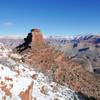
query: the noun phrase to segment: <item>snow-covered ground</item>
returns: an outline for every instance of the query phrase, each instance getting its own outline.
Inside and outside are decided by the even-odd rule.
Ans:
[[[5,49],[3,49],[2,58],[0,62],[0,100],[79,100],[77,94],[76,96],[75,92],[70,89],[66,86],[62,86],[57,83],[53,82],[50,82],[47,76],[46,76],[42,73],[37,71],[33,68],[32,68],[25,64],[21,62],[16,61],[9,56],[7,55],[14,55],[9,49],[8,51],[5,47]],[[19,55],[15,54],[16,55],[19,57],[12,56],[14,57],[12,58],[20,58]],[[3,44],[0,44],[0,48],[1,46],[4,48]],[[0,49],[1,50],[1,48]]]

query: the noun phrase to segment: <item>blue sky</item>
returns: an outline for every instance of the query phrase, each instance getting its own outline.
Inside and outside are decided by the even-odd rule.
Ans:
[[[0,35],[19,35],[23,36],[27,34],[30,30],[32,28],[40,28],[43,33],[47,36],[54,35],[60,35],[64,36],[71,35],[85,34],[90,33],[100,33],[100,0],[0,0]]]

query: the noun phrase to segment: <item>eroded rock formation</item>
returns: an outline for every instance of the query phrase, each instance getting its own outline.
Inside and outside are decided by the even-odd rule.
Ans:
[[[38,43],[40,42],[41,43],[44,41],[43,36],[39,29],[33,29],[32,32],[32,43],[35,43],[33,42]]]
[[[61,58],[61,56],[57,58],[56,61],[57,65],[59,66],[55,73],[55,79],[59,82],[64,82],[68,84],[69,84],[70,88],[76,90],[74,91],[80,92],[86,95],[91,96],[98,98],[98,100],[100,99],[100,78],[97,77],[93,74],[87,71],[83,68],[82,67],[81,65],[77,63],[72,61],[73,60],[64,60],[62,55],[62,57]]]
[[[29,87],[28,85],[28,89],[23,92],[23,90],[20,94],[21,100],[32,100],[32,95],[33,85],[33,81],[30,85]]]
[[[83,68],[81,64],[70,59],[64,57],[64,54],[59,51],[55,50],[56,49],[52,47],[47,45],[44,40],[41,31],[37,29],[33,29],[32,32],[32,48],[25,58],[25,62],[32,65],[36,66],[36,68],[38,68],[42,71],[48,74],[49,74],[49,70],[51,75],[52,72],[52,76],[54,79],[55,80],[60,83],[67,83],[70,87],[72,89],[78,92],[80,92],[86,95],[95,97],[96,98],[99,100],[100,98],[100,78],[89,72]]]

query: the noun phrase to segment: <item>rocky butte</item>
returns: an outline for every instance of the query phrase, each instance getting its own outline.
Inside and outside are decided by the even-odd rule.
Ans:
[[[52,77],[53,80],[60,83],[61,84],[68,84],[71,89],[76,91],[77,92],[89,96],[87,97],[92,97],[98,99],[96,100],[100,100],[100,77],[98,77],[92,73],[86,70],[82,67],[82,65],[77,62],[74,62],[73,60],[69,58],[65,58],[64,54],[55,48],[51,46],[48,45],[44,39],[42,34],[39,29],[32,29],[32,39],[31,48],[27,51],[27,55],[24,56],[24,61],[32,66],[36,66],[35,67],[43,72],[47,75],[51,77]],[[24,54],[24,49],[23,52],[22,50],[23,54]]]
[[[39,29],[34,29],[30,30],[32,31],[32,41],[33,45],[32,43],[33,46],[36,42],[36,45],[43,43],[44,41],[43,36]],[[38,43],[39,44],[37,44],[37,43]]]

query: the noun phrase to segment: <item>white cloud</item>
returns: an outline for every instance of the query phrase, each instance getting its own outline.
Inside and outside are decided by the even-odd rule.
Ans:
[[[3,26],[13,26],[13,22],[5,22],[4,21]]]

